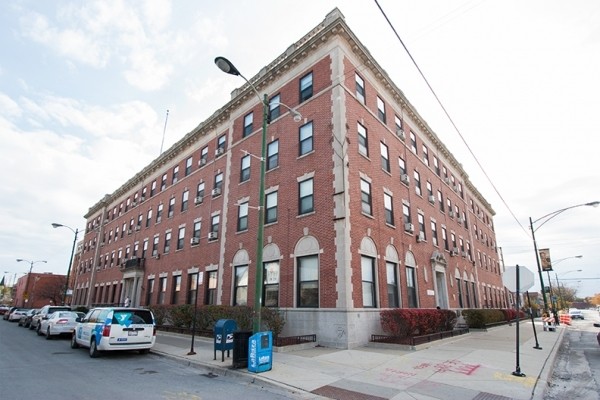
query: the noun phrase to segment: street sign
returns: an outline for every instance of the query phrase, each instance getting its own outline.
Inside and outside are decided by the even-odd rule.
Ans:
[[[525,267],[519,265],[519,286],[518,291],[521,292],[527,291],[529,289],[534,285],[534,280],[535,280],[533,272],[532,272]],[[502,275],[502,279],[504,286],[508,288],[510,291],[515,292],[517,291],[516,276],[517,267],[509,267]]]

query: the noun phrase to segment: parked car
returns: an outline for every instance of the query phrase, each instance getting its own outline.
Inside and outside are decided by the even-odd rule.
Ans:
[[[29,328],[38,331],[40,327],[41,320],[48,317],[51,314],[57,311],[71,311],[71,308],[68,306],[58,306],[46,305],[40,309],[39,313],[38,313],[32,317],[31,324]]]
[[[154,344],[156,337],[156,326],[154,316],[150,310],[138,308],[110,307],[93,308],[82,318],[78,318],[71,340],[71,348],[77,348],[81,346],[89,348],[89,356],[96,359],[102,351],[129,350],[138,350],[143,354],[148,353]]]
[[[34,315],[40,310],[36,309],[30,309],[28,312],[19,319],[18,324],[20,326],[27,327],[31,324],[31,320]]]
[[[0,315],[4,315],[10,308],[9,306],[5,305],[0,305]]]
[[[570,310],[569,311],[569,315],[573,321],[573,319],[579,319],[584,320],[584,316],[581,310],[577,309],[572,309]]]
[[[37,330],[38,335],[45,335],[48,340],[52,338],[52,336],[65,335],[71,335],[76,325],[76,319],[79,318],[78,313],[71,311],[56,311],[48,316],[48,317],[41,320],[40,325],[40,329]]]
[[[22,308],[18,308],[14,310],[9,314],[8,321],[11,322],[19,321],[22,316],[26,315],[29,310],[30,309]]]
[[[8,320],[11,313],[18,308],[13,306],[8,309],[3,316],[4,321],[5,320]]]

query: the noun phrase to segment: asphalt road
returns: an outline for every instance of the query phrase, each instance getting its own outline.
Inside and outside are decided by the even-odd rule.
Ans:
[[[592,323],[600,321],[600,316],[597,311],[584,311],[585,320],[574,320],[566,332],[556,360],[552,377],[544,397],[547,400],[562,400],[566,399],[589,400],[600,400],[600,346],[597,341],[596,336],[600,329],[594,327]]]
[[[219,376],[202,369],[183,365],[165,358],[151,354],[141,355],[137,352],[124,352],[105,354],[96,359],[89,358],[87,349],[71,349],[69,338],[47,340],[33,331],[20,327],[16,323],[0,320],[0,399],[42,399],[46,400],[63,399],[126,399],[149,400],[159,399],[176,400],[182,399],[197,400],[228,400],[237,398],[247,400],[289,399],[293,396],[281,389],[273,387],[261,387],[259,383],[238,382],[233,376]]]

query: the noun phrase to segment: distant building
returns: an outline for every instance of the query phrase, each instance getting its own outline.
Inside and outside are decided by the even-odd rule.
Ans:
[[[316,334],[320,345],[349,348],[367,343],[373,333],[381,333],[379,314],[383,308],[465,308],[506,307],[493,221],[493,210],[454,157],[350,29],[339,10],[335,9],[323,21],[250,80],[260,93],[267,93],[270,104],[267,140],[264,243],[263,305],[278,308],[286,315],[285,335]],[[76,269],[74,304],[122,303],[127,295],[135,306],[193,303],[197,296],[200,304],[252,305],[254,301],[262,115],[262,105],[256,93],[246,84],[233,92],[231,100],[113,193],[107,195],[89,209],[81,259]],[[303,115],[297,123],[289,107]]]
[[[50,273],[29,273],[19,278],[15,284],[14,293],[13,305],[20,307],[31,308],[42,308],[44,305],[53,304],[61,305],[62,301],[66,279],[66,275],[57,275]]]

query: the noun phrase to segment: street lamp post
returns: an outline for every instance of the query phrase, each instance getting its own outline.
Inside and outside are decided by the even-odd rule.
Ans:
[[[52,227],[55,228],[64,227],[70,229],[74,233],[74,237],[71,254],[67,271],[65,288],[64,291],[62,301],[62,305],[65,305],[67,295],[69,286],[70,275],[74,254],[77,238],[79,232],[77,228],[75,230],[68,226],[62,224],[56,223],[52,223]]]
[[[266,93],[261,97],[256,88],[247,78],[243,76],[235,66],[227,59],[223,57],[216,57],[214,61],[219,69],[228,74],[239,76],[244,79],[257,96],[262,105],[263,110],[262,121],[261,151],[260,164],[260,180],[259,195],[257,241],[256,254],[255,288],[254,307],[253,332],[256,333],[261,330],[261,314],[263,290],[263,257],[264,235],[264,213],[265,191],[266,158],[267,146],[267,131],[269,112],[269,104],[268,97]],[[297,123],[301,120],[301,114],[282,103],[278,103],[289,109]]]
[[[28,275],[26,281],[25,288],[23,296],[22,307],[25,307],[25,303],[29,296],[29,288],[30,276],[32,272],[33,266],[34,264],[42,262],[47,263],[48,262],[44,260],[32,261],[24,259],[16,259],[17,262],[26,262],[30,263],[30,267]]]
[[[531,217],[529,218],[532,237],[533,240],[535,253],[538,270],[544,305],[544,312],[548,315],[548,304],[546,294],[544,289],[544,285],[542,269],[540,260],[538,252],[537,244],[535,236],[535,232],[551,219],[568,210],[579,207],[585,206],[589,206],[596,207],[600,205],[600,201],[593,201],[595,202],[584,203],[560,209],[545,215],[533,221]],[[541,222],[536,229],[533,225],[541,221]]]

